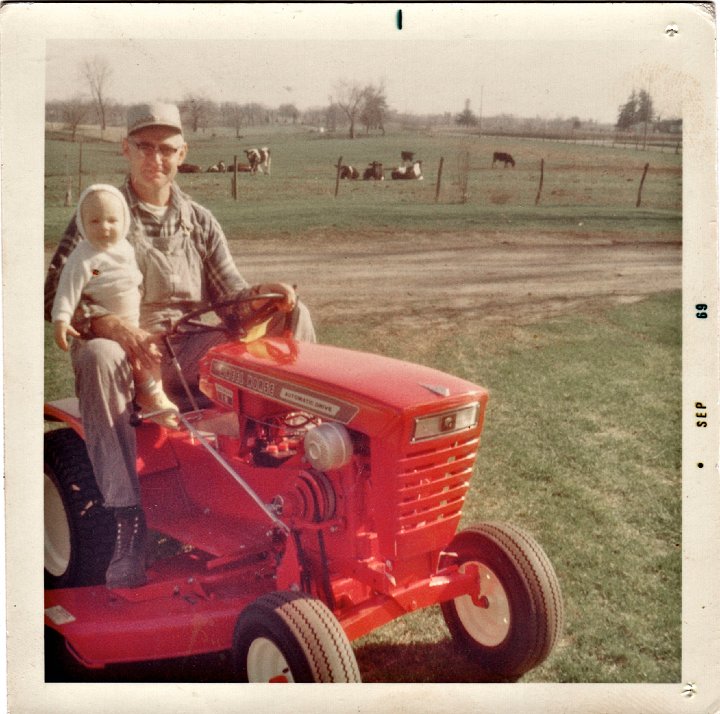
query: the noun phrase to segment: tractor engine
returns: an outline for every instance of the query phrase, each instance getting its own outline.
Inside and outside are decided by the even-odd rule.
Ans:
[[[211,349],[200,365],[200,388],[235,425],[217,436],[220,451],[253,490],[294,533],[313,569],[328,583],[328,574],[347,573],[366,587],[381,591],[412,579],[414,573],[435,569],[440,552],[457,528],[478,449],[487,393],[476,385],[429,368],[382,357],[319,344],[299,343],[283,338],[265,338],[252,344],[234,343]]]
[[[336,488],[328,474],[349,465],[353,457],[354,447],[349,431],[342,425],[330,422],[325,423],[318,417],[308,413],[293,411],[277,414],[262,422],[252,419],[246,420],[244,450],[247,459],[255,466],[281,470],[283,474],[283,490],[272,498],[271,504],[275,512],[284,519],[309,523],[320,523],[329,521],[336,517],[337,501]]]

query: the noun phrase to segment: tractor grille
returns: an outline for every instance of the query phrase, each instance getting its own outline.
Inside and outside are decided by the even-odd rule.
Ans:
[[[460,519],[478,448],[479,436],[475,433],[461,440],[449,442],[446,446],[439,448],[437,442],[432,445],[432,450],[424,449],[407,455],[399,461],[395,479],[396,515],[394,525],[397,557],[407,556],[442,548],[454,534]]]

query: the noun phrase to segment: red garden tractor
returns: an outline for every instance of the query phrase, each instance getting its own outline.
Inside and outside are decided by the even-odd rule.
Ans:
[[[553,649],[562,627],[563,609],[560,588],[550,561],[535,540],[523,530],[503,523],[480,523],[456,533],[475,464],[488,395],[484,388],[439,371],[376,355],[274,336],[245,342],[233,336],[208,352],[200,366],[200,389],[213,405],[183,413],[176,431],[139,418],[137,467],[149,530],[177,546],[148,564],[148,584],[134,589],[108,589],[102,584],[115,539],[115,521],[102,504],[83,440],[83,427],[74,399],[46,404],[46,419],[65,424],[45,434],[45,622],[78,661],[87,668],[229,651],[240,682],[358,682],[360,677],[351,642],[402,615],[439,604],[452,637],[488,678],[516,679],[543,661]],[[216,329],[200,309],[182,319],[173,331]]]

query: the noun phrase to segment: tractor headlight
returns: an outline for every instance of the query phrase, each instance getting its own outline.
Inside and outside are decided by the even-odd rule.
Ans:
[[[438,414],[416,418],[413,432],[412,441],[415,442],[459,432],[477,426],[479,414],[479,403],[476,402],[459,409]]]

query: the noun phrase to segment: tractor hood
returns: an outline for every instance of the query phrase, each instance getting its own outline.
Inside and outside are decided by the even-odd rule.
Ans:
[[[482,387],[434,369],[378,355],[321,344],[298,342],[285,338],[264,338],[248,344],[237,342],[221,345],[210,350],[201,363],[199,384],[206,395],[221,405],[235,408],[238,390],[351,425],[363,409],[396,413],[408,412],[419,413],[449,408],[472,401],[486,402],[487,394]]]

